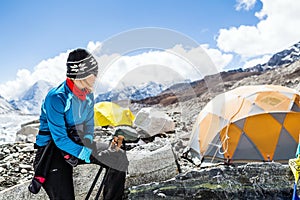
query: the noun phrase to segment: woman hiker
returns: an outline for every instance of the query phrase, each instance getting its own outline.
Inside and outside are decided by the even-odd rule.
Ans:
[[[101,152],[93,156],[92,152],[94,129],[94,102],[93,89],[98,71],[98,65],[96,60],[88,51],[79,48],[70,52],[66,63],[67,67],[66,80],[57,87],[49,91],[41,107],[40,124],[39,132],[36,137],[36,142],[35,146],[37,149],[36,157],[34,162],[35,176],[29,189],[36,194],[39,191],[38,186],[44,188],[50,199],[61,200],[66,199],[75,200],[73,181],[73,168],[79,163],[96,163],[110,168],[107,180],[104,184],[104,190],[103,195],[105,200],[112,199],[122,199],[124,188],[125,179],[128,162],[127,158],[115,167],[105,160],[111,154],[103,150],[104,159],[101,160]]]

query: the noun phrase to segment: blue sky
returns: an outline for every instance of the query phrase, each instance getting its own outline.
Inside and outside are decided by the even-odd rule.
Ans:
[[[56,58],[72,49],[79,47],[86,47],[90,48],[122,32],[138,28],[149,27],[159,27],[176,31],[194,40],[209,51],[209,55],[218,65],[218,70],[224,70],[236,67],[249,67],[249,65],[265,61],[273,53],[288,47],[300,40],[300,33],[294,25],[300,20],[299,12],[300,6],[297,0],[204,0],[195,1],[155,0],[150,1],[132,0],[128,1],[116,0],[107,1],[93,0],[38,1],[34,0],[23,1],[12,0],[0,2],[0,25],[1,29],[0,48],[1,69],[5,69],[1,73],[0,89],[8,87],[18,91],[26,81],[28,85],[37,80],[28,81],[41,64]],[[7,90],[0,94],[6,96],[11,91]],[[282,26],[287,26],[281,34]],[[26,80],[21,80],[26,73]]]

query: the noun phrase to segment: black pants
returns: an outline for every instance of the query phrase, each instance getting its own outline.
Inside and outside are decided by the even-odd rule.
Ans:
[[[60,150],[55,146],[54,149],[53,155],[51,161],[50,169],[47,176],[46,180],[43,186],[47,194],[51,200],[73,200],[75,199],[73,182],[73,167],[65,161]]]
[[[103,200],[121,200],[123,199],[124,191],[125,184],[126,172],[118,171],[111,168],[110,168],[107,175],[107,178],[104,184],[103,195]]]
[[[75,198],[73,182],[73,167],[65,161],[60,151],[55,145],[49,172],[47,176],[46,182],[42,185],[51,200],[74,200]],[[126,173],[112,169],[109,169],[108,175],[106,180],[104,184],[103,195],[104,200],[122,200],[123,198]]]

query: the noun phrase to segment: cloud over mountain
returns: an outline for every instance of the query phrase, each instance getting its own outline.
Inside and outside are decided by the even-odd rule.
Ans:
[[[99,92],[103,92],[123,84],[127,82],[137,82],[138,79],[141,79],[138,74],[134,79],[129,73],[135,73],[137,68],[143,68],[148,73],[148,77],[153,79],[160,78],[160,81],[165,81],[190,79],[196,79],[200,78],[198,73],[195,71],[199,71],[201,75],[212,73],[210,72],[216,73],[218,69],[215,66],[211,67],[213,65],[212,61],[216,62],[220,68],[230,62],[231,58],[230,54],[223,54],[216,49],[211,49],[206,45],[187,50],[180,45],[177,45],[172,48],[160,51],[158,50],[150,51],[134,55],[120,55],[116,54],[112,55],[104,55],[97,59],[99,63],[100,70],[104,63],[108,61],[109,68],[106,69],[99,72],[98,87]],[[65,79],[66,67],[65,62],[66,62],[69,50],[56,56],[42,61],[35,67],[33,73],[26,69],[21,69],[18,71],[16,79],[0,85],[1,94],[7,99],[15,99],[21,95],[27,90],[36,82],[42,80],[46,81],[54,85],[59,83]],[[96,48],[102,47],[100,42],[89,42],[87,48],[91,53]],[[147,68],[152,66],[159,66],[169,70],[153,70],[149,72]],[[196,60],[199,66],[192,66],[189,60]],[[208,62],[210,56],[211,58],[211,64],[203,64]],[[139,80],[139,84],[148,81],[146,80]],[[131,76],[131,80],[127,79]],[[139,72],[143,74],[140,69]],[[127,81],[123,79],[126,77]],[[113,58],[119,58],[116,60]]]

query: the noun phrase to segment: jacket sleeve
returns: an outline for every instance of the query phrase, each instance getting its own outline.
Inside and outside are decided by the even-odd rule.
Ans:
[[[65,102],[63,98],[58,94],[49,94],[46,98],[45,103],[46,115],[48,120],[48,124],[51,135],[57,147],[66,152],[76,157],[78,157],[83,147],[75,143],[68,137],[67,132],[66,123],[64,117]]]

